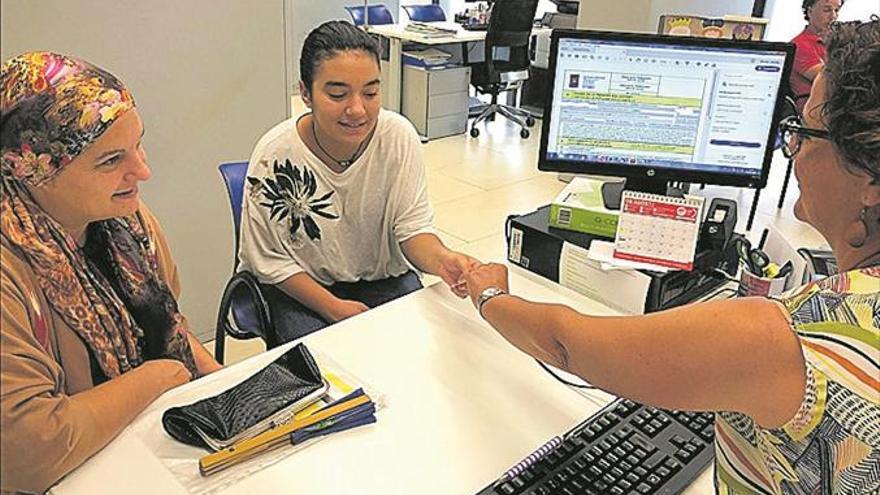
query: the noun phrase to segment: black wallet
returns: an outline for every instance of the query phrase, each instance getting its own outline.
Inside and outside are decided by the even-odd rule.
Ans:
[[[216,451],[290,420],[293,415],[318,399],[327,392],[329,386],[323,379],[315,360],[303,344],[298,344],[263,369],[236,386],[218,395],[184,406],[169,408],[162,416],[163,425],[168,434],[177,440],[191,445],[208,448]]]

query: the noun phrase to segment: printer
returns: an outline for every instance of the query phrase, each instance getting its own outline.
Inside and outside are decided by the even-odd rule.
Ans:
[[[608,240],[604,238],[584,233],[555,228],[549,225],[549,205],[528,214],[510,216],[507,221],[506,232],[508,247],[508,261],[550,280],[629,314],[643,314],[666,309],[692,302],[720,288],[728,280],[715,269],[731,274],[736,272],[739,259],[731,241],[722,249],[702,248],[696,253],[693,271],[671,271],[663,273],[646,270],[602,270],[597,262],[586,258],[586,253],[593,239]]]

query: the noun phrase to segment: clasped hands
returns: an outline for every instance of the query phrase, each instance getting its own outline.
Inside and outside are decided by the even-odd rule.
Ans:
[[[441,270],[439,274],[455,295],[461,298],[469,296],[473,304],[476,305],[482,291],[489,287],[498,287],[508,293],[508,275],[506,266],[498,263],[483,263],[476,259],[461,253],[451,253],[441,265]]]

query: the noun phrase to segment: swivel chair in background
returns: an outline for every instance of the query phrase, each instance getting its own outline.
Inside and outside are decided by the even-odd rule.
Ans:
[[[394,20],[392,14],[384,4],[369,5],[367,12],[369,25],[381,25],[394,24]],[[345,9],[351,17],[353,23],[357,26],[363,26],[365,23],[365,8],[362,6],[346,6]]]
[[[235,237],[235,247],[233,269],[233,275],[227,283],[222,296],[216,325],[214,358],[223,365],[225,350],[225,335],[238,339],[248,339],[259,337],[265,341],[267,348],[272,348],[280,344],[273,326],[270,310],[257,279],[248,272],[237,272],[240,224],[244,186],[248,162],[232,162],[219,165],[219,170],[224,180],[229,197],[232,214]]]
[[[446,21],[446,13],[440,5],[430,4],[425,4],[423,5],[407,5],[402,7],[411,21],[422,22],[441,22]]]
[[[535,125],[535,119],[522,109],[498,103],[499,93],[518,89],[529,76],[529,39],[539,0],[496,0],[492,8],[485,40],[484,62],[472,65],[471,82],[479,94],[491,94],[491,102],[472,122],[470,132],[471,137],[479,136],[478,124],[489,119],[497,113],[520,126],[520,134],[523,139],[528,138],[530,134],[528,127]]]

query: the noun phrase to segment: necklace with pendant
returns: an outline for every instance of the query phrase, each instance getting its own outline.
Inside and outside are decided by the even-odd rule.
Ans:
[[[359,156],[365,147],[366,143],[369,141],[373,131],[360,143],[355,151],[348,160],[338,160],[333,156],[323,147],[318,138],[316,129],[314,115],[312,118],[311,125],[315,142],[321,151],[336,164],[343,169],[347,169]]]

